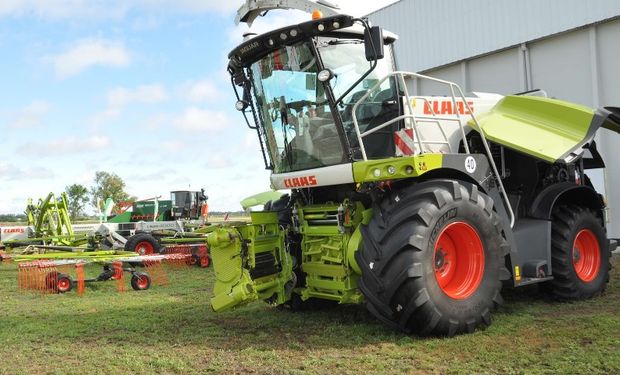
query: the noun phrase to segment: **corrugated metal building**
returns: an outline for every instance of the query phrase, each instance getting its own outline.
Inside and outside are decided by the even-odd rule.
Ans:
[[[550,96],[594,107],[620,105],[620,1],[616,0],[467,0],[402,0],[368,15],[371,21],[399,35],[396,56],[400,70],[417,72],[455,82],[466,91],[478,91],[508,94],[542,88]],[[613,151],[620,149],[620,135],[601,130],[596,142],[607,164],[606,171],[589,172],[598,190],[604,190],[609,203],[609,237],[620,237],[620,160]],[[437,89],[421,82],[418,93],[433,94]]]

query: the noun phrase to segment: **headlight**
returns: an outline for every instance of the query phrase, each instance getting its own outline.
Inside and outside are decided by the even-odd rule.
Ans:
[[[318,73],[317,78],[320,82],[325,82],[330,80],[333,76],[333,72],[329,69],[326,69],[322,70]]]
[[[235,107],[238,111],[242,111],[246,109],[249,104],[248,102],[242,100],[238,100],[235,105]]]

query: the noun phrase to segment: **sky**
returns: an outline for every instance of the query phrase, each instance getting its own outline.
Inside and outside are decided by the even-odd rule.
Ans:
[[[204,188],[212,211],[235,211],[241,209],[239,202],[246,197],[269,189],[269,172],[265,170],[255,132],[246,127],[242,116],[234,110],[235,97],[226,70],[227,56],[248,29],[246,25],[234,26],[234,18],[242,0],[0,0],[0,213],[22,213],[28,198],[39,199],[51,192],[59,194],[69,185],[76,183],[91,187],[96,171],[114,172],[126,182],[126,192],[139,198],[159,196],[168,200],[169,191]],[[251,31],[260,33],[277,27],[309,20],[311,15],[296,11],[272,11],[252,25]],[[360,16],[390,4],[396,0],[336,0],[343,13]]]

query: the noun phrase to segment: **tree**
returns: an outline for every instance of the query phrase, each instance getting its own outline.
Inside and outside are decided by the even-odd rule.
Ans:
[[[67,203],[71,219],[74,219],[82,214],[85,206],[89,200],[88,193],[88,189],[84,186],[80,184],[74,184],[65,187],[65,191],[67,195],[68,199]]]
[[[26,215],[22,214],[0,214],[0,223],[5,222],[12,222],[27,221],[27,219]]]
[[[96,209],[98,206],[98,200],[104,203],[107,198],[111,198],[115,203],[122,201],[128,200],[129,196],[124,190],[125,188],[125,182],[116,174],[103,171],[97,171],[95,175],[95,186],[91,187],[90,191],[91,193],[91,202]]]

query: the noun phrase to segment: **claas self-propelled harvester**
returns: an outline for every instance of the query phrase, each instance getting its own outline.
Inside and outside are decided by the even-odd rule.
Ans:
[[[491,322],[491,312],[502,303],[501,289],[538,283],[553,296],[566,300],[590,298],[603,292],[609,279],[611,242],[606,235],[603,199],[588,179],[587,169],[605,167],[593,138],[599,127],[620,131],[620,110],[608,107],[595,110],[566,102],[528,94],[508,96],[476,93],[466,97],[456,84],[412,73],[397,72],[393,48],[396,37],[378,27],[370,27],[365,20],[338,14],[283,28],[247,40],[230,52],[228,69],[238,98],[237,107],[257,134],[274,189],[290,189],[290,193],[264,205],[264,211],[252,212],[252,223],[223,226],[208,237],[216,278],[211,305],[217,312],[256,300],[299,308],[316,299],[347,303],[364,303],[371,313],[390,327],[421,334],[450,335],[472,331]],[[444,96],[413,96],[409,92],[422,81],[436,86]]]

